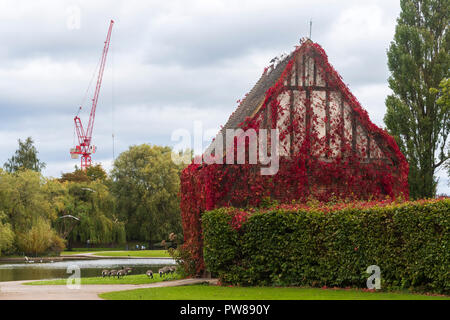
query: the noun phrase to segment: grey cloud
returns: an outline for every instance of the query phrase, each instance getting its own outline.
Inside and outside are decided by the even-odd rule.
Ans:
[[[48,164],[45,174],[57,176],[64,170],[69,170],[79,162],[70,160],[68,152],[73,142],[73,119],[100,56],[110,18],[115,21],[94,131],[94,142],[99,148],[93,160],[105,162],[112,158],[112,107],[114,107],[114,125],[116,136],[116,155],[133,144],[148,143],[171,145],[170,135],[173,130],[182,127],[189,129],[194,120],[201,120],[207,128],[216,128],[224,124],[236,107],[236,100],[241,98],[252,88],[271,58],[283,52],[290,52],[302,36],[307,36],[309,31],[309,18],[313,20],[312,39],[324,47],[331,62],[369,113],[374,122],[381,126],[387,86],[386,50],[393,36],[395,21],[399,11],[398,1],[387,0],[347,1],[330,0],[316,1],[238,1],[179,0],[145,2],[136,0],[122,1],[19,1],[5,0],[0,2],[0,133],[0,165],[16,150],[18,138],[25,139],[29,134],[35,139],[43,161]],[[67,8],[74,5],[81,9],[81,29],[71,30],[67,28]],[[87,122],[89,113],[91,90],[84,106],[82,120]]]

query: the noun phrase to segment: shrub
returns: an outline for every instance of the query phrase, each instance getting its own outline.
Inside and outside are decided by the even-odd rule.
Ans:
[[[450,199],[422,201],[400,203],[358,203],[326,205],[309,208],[305,206],[284,205],[273,208],[250,209],[245,212],[232,208],[223,208],[203,213],[204,256],[206,267],[224,283],[239,285],[293,285],[354,287],[365,288],[368,275],[365,270],[371,265],[378,265],[381,269],[382,288],[387,289],[409,288],[413,290],[450,293],[450,280],[448,270],[450,263],[449,219],[450,213]]]
[[[177,249],[171,248],[168,249],[169,254],[175,261],[178,267],[177,271],[181,276],[183,278],[190,276],[191,276],[196,273],[195,272],[195,261],[192,259],[191,252],[188,250],[182,245],[183,246],[178,246],[178,248]]]

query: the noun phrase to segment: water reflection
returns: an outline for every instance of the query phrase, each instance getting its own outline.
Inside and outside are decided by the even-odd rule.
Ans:
[[[61,278],[67,278],[71,275],[66,273],[67,267],[71,265],[77,265],[81,270],[81,277],[85,277],[100,276],[103,269],[119,269],[124,266],[133,268],[132,274],[142,274],[151,269],[155,272],[162,266],[175,264],[174,260],[169,258],[165,259],[113,259],[83,260],[59,261],[52,263],[30,263],[32,264],[21,263],[7,264],[9,263],[0,264],[0,281],[35,280]]]

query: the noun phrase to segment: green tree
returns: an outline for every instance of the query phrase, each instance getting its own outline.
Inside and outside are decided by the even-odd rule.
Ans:
[[[448,109],[437,103],[436,94],[429,89],[437,88],[441,80],[449,77],[450,57],[450,36],[448,32],[449,26],[450,0],[400,0],[401,12],[397,22],[394,39],[391,43],[387,54],[390,73],[389,86],[394,93],[386,98],[387,111],[384,120],[388,130],[396,139],[399,146],[409,162],[410,168],[409,176],[410,194],[412,198],[434,197],[437,183],[434,172],[449,159],[449,154],[446,150],[446,141],[450,129]]]
[[[43,249],[40,247],[36,247],[29,252],[30,248],[26,242],[36,235],[38,229],[34,229],[39,222],[41,228],[43,224],[50,225],[56,218],[58,202],[53,201],[56,197],[50,191],[54,188],[50,188],[51,180],[44,179],[39,172],[28,170],[20,170],[14,173],[10,173],[0,170],[0,211],[7,223],[3,223],[3,229],[8,232],[8,239],[11,239],[10,235],[13,234],[13,242],[8,244],[11,252],[17,251],[35,254],[42,253],[48,251],[57,251],[64,245],[61,238],[57,237],[56,233],[49,233],[50,238],[42,242],[48,246]],[[37,240],[33,240],[35,244],[37,246]]]
[[[109,186],[101,178],[97,178],[92,182],[90,177],[85,182],[60,181],[56,179],[46,179],[38,172],[27,170],[20,170],[14,173],[10,173],[0,169],[0,251],[9,253],[18,252],[25,252],[31,254],[38,254],[50,252],[58,252],[64,246],[63,239],[72,240],[85,243],[88,239],[93,243],[121,243],[125,241],[125,230],[124,223],[120,221],[115,214],[115,199],[109,190]],[[69,220],[61,217],[67,215],[71,215],[79,219]],[[95,177],[101,177],[97,173]]]
[[[435,88],[433,88],[429,91],[433,94],[437,94],[438,97],[437,102],[438,105],[445,110],[446,110],[447,116],[450,116],[450,78],[445,78],[447,79],[444,79],[440,82],[439,89]],[[447,161],[446,166],[448,172],[449,178],[450,176],[450,161]],[[447,148],[449,151],[450,149],[450,143],[449,141]],[[450,186],[450,182],[449,180],[449,184]]]
[[[0,211],[3,211],[7,216],[14,232],[23,232],[30,229],[38,218],[42,218],[48,221],[53,221],[56,217],[56,212],[53,203],[45,191],[45,187],[48,181],[42,177],[40,173],[29,170],[21,170],[13,174],[4,171],[0,171]]]
[[[59,216],[70,215],[80,218],[80,222],[76,224],[72,232],[71,239],[77,242],[85,243],[88,239],[92,244],[121,243],[125,242],[125,227],[123,222],[119,220],[115,212],[115,203],[116,201],[106,185],[100,181],[95,181],[87,183],[66,182],[64,185],[67,191],[67,194],[64,200],[64,204],[59,212]],[[64,221],[58,220],[58,225]]]
[[[65,245],[63,239],[59,237],[55,230],[51,228],[50,224],[46,219],[39,218],[34,222],[32,227],[27,231],[22,233],[18,233],[18,246],[19,250],[27,254],[34,254],[35,256],[46,253],[51,252],[58,253],[64,249]]]
[[[110,182],[104,169],[99,165],[89,167],[86,171],[79,169],[76,165],[74,172],[63,173],[61,178],[52,182],[54,183],[47,183],[45,192],[50,197],[53,205],[58,213],[58,219],[53,224],[63,237],[67,238],[69,248],[73,242],[84,243],[88,240],[93,244],[122,243],[126,241],[124,223],[117,218],[115,206],[116,201],[110,190]],[[61,217],[70,215],[80,220],[63,218]]]
[[[38,152],[33,143],[34,143],[31,137],[28,137],[23,143],[20,139],[18,140],[19,146],[15,153],[4,165],[5,170],[9,172],[15,172],[20,170],[27,169],[39,172],[45,168],[46,164],[40,161],[37,157]]]
[[[0,211],[0,257],[3,251],[7,250],[12,247],[14,240],[14,234],[9,223],[7,223],[3,220],[7,220],[6,215],[2,211]]]
[[[128,240],[154,241],[166,239],[169,233],[173,232],[181,235],[181,221],[178,195],[180,184],[179,176],[182,166],[174,163],[171,159],[171,147],[154,146],[143,144],[138,146],[132,146],[126,151],[120,154],[116,160],[111,175],[113,180],[112,185],[112,191],[117,199],[117,207],[121,220],[126,222],[126,232]]]

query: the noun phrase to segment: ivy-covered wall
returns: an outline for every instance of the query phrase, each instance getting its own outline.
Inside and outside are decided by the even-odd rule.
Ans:
[[[258,135],[261,129],[279,129],[280,160],[278,172],[274,175],[261,175],[260,170],[264,166],[257,164],[234,164],[191,164],[181,174],[181,210],[185,242],[184,249],[190,252],[199,274],[204,270],[201,219],[202,212],[216,208],[232,206],[236,207],[259,206],[262,200],[268,198],[283,203],[304,202],[312,198],[325,202],[336,199],[363,199],[408,198],[408,164],[393,138],[371,122],[367,114],[330,64],[324,50],[317,44],[308,40],[290,54],[279,79],[264,93],[262,102],[237,126],[244,130],[253,129]],[[234,143],[234,153],[239,145],[248,148],[248,139],[236,137]],[[260,83],[267,77],[269,70],[265,70]],[[231,150],[224,150],[224,154],[230,154]],[[269,138],[269,150],[272,142]]]

